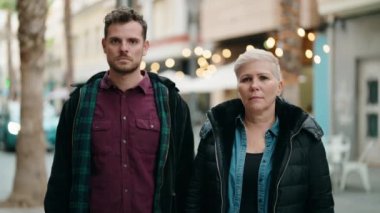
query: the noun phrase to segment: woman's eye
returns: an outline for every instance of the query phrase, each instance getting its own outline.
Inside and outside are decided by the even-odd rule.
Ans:
[[[239,81],[243,83],[251,81],[250,80],[250,78],[243,78]]]

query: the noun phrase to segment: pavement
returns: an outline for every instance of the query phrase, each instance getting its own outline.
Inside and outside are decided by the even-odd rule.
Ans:
[[[364,189],[359,175],[355,173],[351,173],[348,177],[347,185],[344,191],[337,189],[339,187],[334,187],[335,212],[340,213],[376,213],[380,212],[380,167],[369,167],[369,173],[371,185],[371,191],[367,193]],[[5,152],[0,150],[0,201],[5,200],[9,195],[12,189],[12,187],[15,170],[16,161],[14,153]],[[42,206],[41,208],[25,209],[15,208],[11,209],[7,208],[0,208],[0,213],[44,213]],[[53,153],[47,153],[46,158],[46,164],[47,174],[50,174],[50,170],[53,157]]]

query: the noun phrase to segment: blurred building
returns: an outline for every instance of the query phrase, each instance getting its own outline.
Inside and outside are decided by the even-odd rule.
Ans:
[[[269,0],[265,1],[253,0],[240,0],[236,1],[228,0],[201,0],[200,29],[201,37],[204,44],[213,47],[213,53],[220,54],[223,59],[221,64],[227,65],[232,62],[242,53],[248,49],[255,47],[272,51],[279,58],[283,57],[283,48],[279,41],[279,34],[283,20],[281,14],[281,5],[285,2],[278,0]],[[311,112],[312,100],[312,81],[313,83],[312,67],[313,61],[311,55],[313,50],[314,34],[315,30],[319,27],[320,21],[315,0],[305,0],[303,1],[286,1],[290,4],[297,4],[299,15],[297,36],[301,37],[301,60],[302,66],[297,81],[299,85],[298,89],[292,87],[290,83],[286,82],[284,94],[287,99],[307,110]],[[236,91],[227,90],[218,92],[217,96],[227,98],[236,97]],[[223,65],[217,68],[223,70]],[[304,56],[305,52],[311,52]],[[311,37],[307,37],[310,33]]]
[[[332,120],[327,122],[329,131],[333,134],[342,133],[350,137],[353,145],[352,153],[354,158],[359,156],[368,142],[368,141],[373,140],[377,141],[369,154],[369,161],[373,164],[380,165],[380,142],[379,138],[380,130],[379,120],[380,112],[380,99],[379,101],[380,88],[379,84],[380,76],[380,0],[319,0],[319,12],[326,19],[327,23],[326,29],[320,33],[321,37],[329,43],[331,47],[331,51],[328,58],[329,63],[323,66],[328,69],[321,70],[320,75],[325,75],[324,79],[320,79],[319,84],[324,85],[319,92],[327,94],[328,98],[320,96],[322,102],[328,104],[324,113],[321,111],[317,116],[322,120],[326,120],[322,117],[327,116]],[[317,98],[314,102],[318,102]]]

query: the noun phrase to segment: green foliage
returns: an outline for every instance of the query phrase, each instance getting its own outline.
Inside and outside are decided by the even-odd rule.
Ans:
[[[9,10],[10,10],[14,11],[16,8],[16,0],[0,0],[0,9]]]
[[[8,89],[10,88],[10,84],[11,84],[9,79],[6,79],[5,82],[5,88]]]

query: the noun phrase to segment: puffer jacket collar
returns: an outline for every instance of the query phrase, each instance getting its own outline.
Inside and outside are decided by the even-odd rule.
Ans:
[[[320,126],[307,114],[300,108],[296,106],[290,104],[280,97],[276,98],[276,114],[280,119],[280,128],[285,132],[292,133],[296,132],[301,128],[302,128],[312,134],[316,139],[320,139],[323,135],[323,132]],[[244,107],[240,99],[234,99],[222,103],[210,109],[207,114],[208,120],[202,128],[200,132],[201,138],[205,138],[211,131],[214,127],[214,130],[224,130],[219,133],[227,133],[231,128],[234,132],[234,128],[235,118],[244,111]]]

